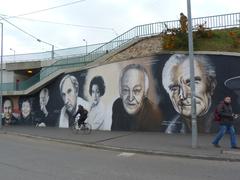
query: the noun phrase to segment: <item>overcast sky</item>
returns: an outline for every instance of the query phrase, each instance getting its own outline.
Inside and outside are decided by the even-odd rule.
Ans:
[[[46,11],[39,11],[40,10],[58,6],[77,1],[78,0],[0,0],[0,15],[6,18],[10,16],[19,16],[19,17],[6,19],[11,23],[39,39],[55,45],[55,49],[59,49],[86,45],[83,39],[87,40],[88,44],[92,44],[110,41],[112,39],[137,25],[156,22],[178,19],[180,11],[187,15],[187,0],[83,0],[71,5],[56,8]],[[4,55],[13,53],[10,48],[14,49],[17,54],[38,52],[51,50],[50,46],[39,42],[31,36],[25,34],[5,21],[1,20],[4,24]],[[192,17],[199,17],[229,13],[240,12],[240,0],[192,0]],[[21,16],[17,15],[27,14],[38,10],[39,12]],[[61,23],[59,24],[49,23],[51,22]],[[49,21],[48,23],[40,21]],[[71,25],[62,25],[64,24],[73,24]],[[81,25],[79,26],[71,26],[73,25]]]

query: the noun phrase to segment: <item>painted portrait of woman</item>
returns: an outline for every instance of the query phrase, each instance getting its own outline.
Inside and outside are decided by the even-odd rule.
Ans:
[[[89,87],[89,93],[91,97],[90,104],[90,110],[89,112],[87,121],[92,125],[92,129],[99,130],[103,129],[104,123],[104,108],[105,110],[103,103],[101,102],[101,98],[105,93],[105,84],[103,78],[100,76],[95,76],[91,81]]]

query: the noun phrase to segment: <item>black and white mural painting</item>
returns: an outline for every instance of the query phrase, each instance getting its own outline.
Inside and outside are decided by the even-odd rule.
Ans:
[[[160,127],[161,117],[158,109],[151,101],[148,97],[148,90],[150,85],[149,82],[149,76],[146,70],[143,65],[137,64],[129,64],[123,68],[119,77],[119,97],[114,101],[112,109],[112,121],[111,130],[152,130],[156,129],[156,130]]]
[[[183,132],[181,133],[189,132],[191,128],[191,99],[190,76],[189,61],[189,57],[185,55],[181,55],[177,54],[170,57],[165,64],[163,68],[162,77],[162,83],[165,90],[168,94],[174,108],[177,113],[177,115],[170,120],[167,124],[166,133]],[[212,120],[213,118],[210,111],[212,103],[212,97],[217,84],[215,68],[207,58],[203,56],[197,56],[197,54],[194,58],[194,74],[195,88],[196,110],[196,114],[198,121],[199,128],[200,132],[206,132],[210,131]]]
[[[16,113],[16,109],[14,109],[14,103],[12,99],[8,97],[5,97],[3,100],[3,106],[2,104],[3,113],[2,124],[6,126],[10,125],[14,125],[18,124],[18,118],[15,112],[15,116],[14,113],[15,111]]]
[[[69,128],[74,122],[73,116],[76,114],[78,105],[82,105],[88,112],[88,117],[86,121],[91,124],[93,129],[97,130],[126,131],[156,131],[168,133],[187,133],[191,132],[191,97],[190,78],[189,59],[188,55],[182,54],[161,54],[149,57],[138,58],[125,61],[117,62],[63,75],[50,82],[38,92],[32,95],[26,96],[3,97],[3,125],[7,126],[22,125],[39,126],[43,127],[50,126],[55,126],[61,128]],[[240,109],[240,74],[239,70],[240,62],[240,57],[236,56],[218,55],[200,55],[194,55],[195,85],[195,94],[198,131],[202,133],[216,132],[217,128],[217,124],[213,119],[213,112],[217,104],[222,100],[225,95],[231,96],[233,100],[233,107],[235,112],[239,113]],[[240,129],[240,121],[236,121],[236,128]]]

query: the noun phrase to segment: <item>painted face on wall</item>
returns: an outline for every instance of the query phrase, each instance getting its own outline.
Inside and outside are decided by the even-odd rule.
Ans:
[[[29,102],[30,101],[24,101],[22,104],[21,110],[23,118],[24,117],[25,118],[29,116],[31,111],[31,106]]]
[[[231,97],[228,96],[224,98],[224,102],[228,104],[232,103],[231,102]]]
[[[12,115],[12,111],[13,109],[12,104],[10,100],[6,100],[3,105],[4,117],[7,119],[11,119]]]
[[[100,92],[99,88],[97,84],[93,84],[92,87],[92,91],[91,92],[92,94],[91,95],[93,103],[93,105],[97,105],[99,103],[100,99]]]
[[[188,61],[184,61],[183,63],[173,68],[171,73],[173,74],[169,88],[170,89],[169,94],[171,100],[174,107],[177,112],[186,117],[190,117],[191,115],[191,93],[190,80],[189,63]],[[208,110],[211,104],[211,91],[208,87],[210,83],[207,78],[205,74],[204,70],[201,64],[197,61],[195,61],[195,78],[194,76],[195,81],[196,103],[196,112],[197,116],[201,116],[207,113]]]
[[[73,113],[74,113],[76,108],[77,102],[77,93],[73,84],[70,79],[71,78],[67,78],[64,82],[62,86],[61,95],[64,102],[64,104],[66,108],[67,111],[72,114]]]
[[[124,73],[121,84],[121,97],[123,101],[123,105],[125,110],[130,114],[132,115],[138,113],[141,108],[143,103],[144,93],[144,73],[141,71],[137,69],[129,69]]]
[[[47,90],[48,89],[44,89],[40,91],[39,98],[40,107],[42,110],[44,106],[45,107],[47,104],[49,100],[49,94]]]

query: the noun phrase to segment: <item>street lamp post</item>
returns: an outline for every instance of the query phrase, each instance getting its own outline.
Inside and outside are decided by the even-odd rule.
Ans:
[[[198,136],[197,127],[196,108],[195,90],[195,84],[194,71],[194,67],[193,50],[193,46],[192,29],[192,25],[191,8],[191,4],[190,0],[187,0],[188,21],[188,37],[189,51],[189,55],[190,73],[190,77],[191,95],[191,105],[192,129],[192,148],[196,148],[197,146],[197,134]]]
[[[2,101],[3,91],[2,87],[3,83],[2,85],[3,81],[3,23],[0,23],[1,25],[1,68],[0,66],[1,70],[1,74],[0,83],[0,89],[1,87],[0,92],[0,114],[1,112],[0,119],[0,128],[2,128],[2,118],[3,110],[2,106],[3,108]]]
[[[14,54],[14,58],[13,58],[15,62],[15,50],[11,48],[10,47],[11,52],[12,50]]]
[[[88,53],[88,48],[87,50],[88,47],[87,40],[85,39],[82,40],[85,41],[86,45],[85,44],[86,49],[85,47],[86,51],[86,56]]]
[[[51,46],[52,50],[51,48],[51,59],[54,59],[54,45],[51,44],[46,42],[39,39],[36,40],[39,42],[41,42]]]

